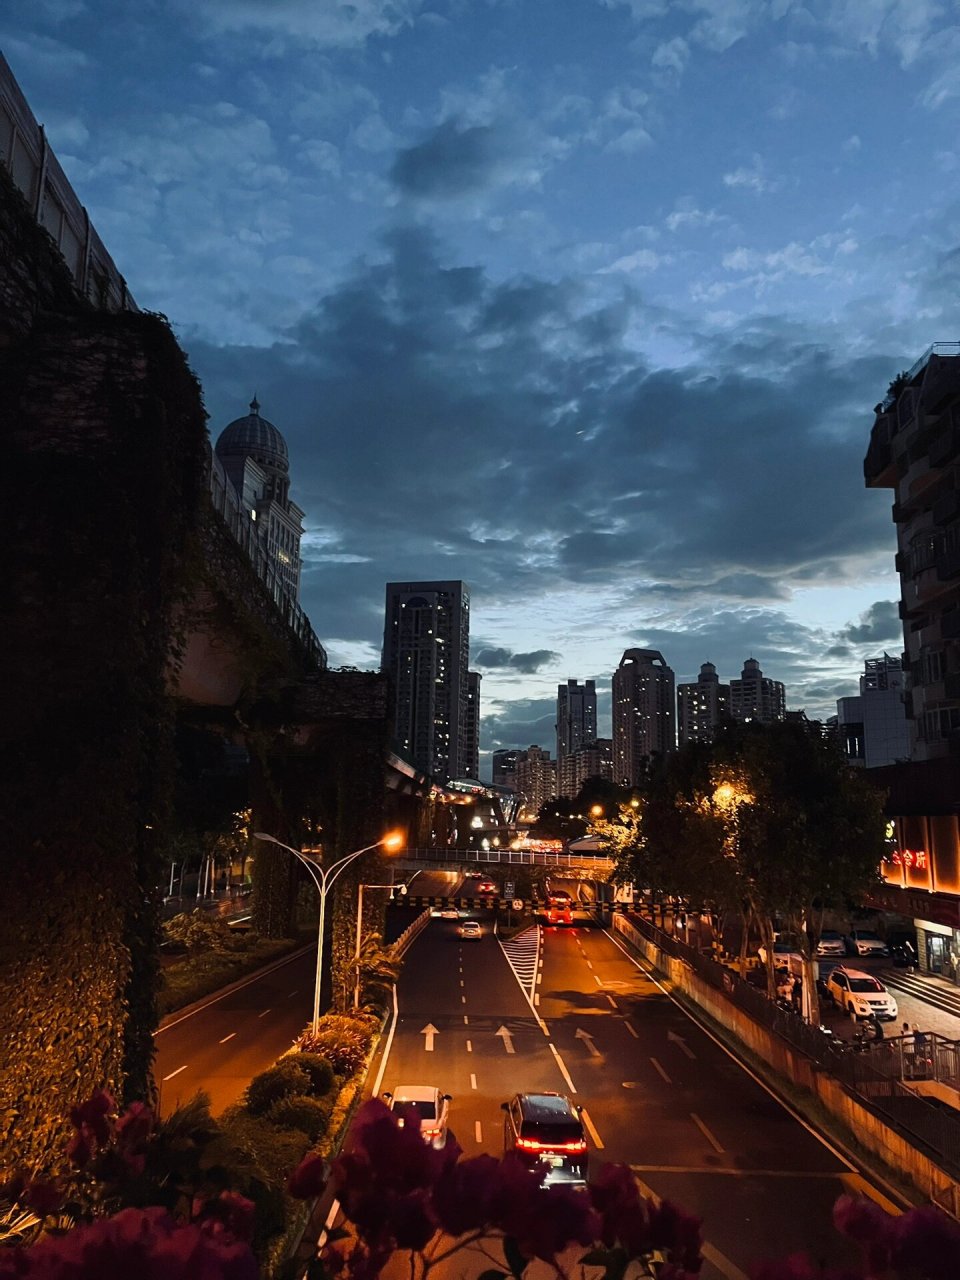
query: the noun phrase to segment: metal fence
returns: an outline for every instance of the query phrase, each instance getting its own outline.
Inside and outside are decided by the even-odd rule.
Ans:
[[[928,1032],[916,1040],[914,1036],[897,1037],[861,1047],[841,1042],[827,1030],[806,1023],[798,1014],[780,1007],[761,990],[744,980],[739,974],[661,930],[651,922],[633,913],[617,920],[617,931],[637,936],[656,946],[663,953],[685,963],[712,987],[721,992],[752,1019],[794,1047],[838,1079],[865,1104],[880,1114],[888,1125],[954,1175],[960,1173],[960,1113],[944,1099],[920,1092],[924,1081],[954,1089],[960,1088],[960,1043]]]
[[[431,863],[440,866],[447,863],[489,865],[517,865],[566,867],[579,870],[588,870],[604,875],[613,869],[613,862],[608,858],[582,854],[504,849],[419,848],[406,850],[393,860],[396,866],[408,861]]]

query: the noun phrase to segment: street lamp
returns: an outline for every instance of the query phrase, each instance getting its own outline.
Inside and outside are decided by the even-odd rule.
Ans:
[[[360,985],[360,969],[359,965],[362,937],[363,901],[363,892],[365,888],[395,890],[403,896],[407,893],[407,884],[373,884],[361,882],[358,886],[358,907],[354,962],[355,972],[354,1009],[359,1008]]]
[[[342,857],[328,868],[322,867],[318,862],[267,833],[253,832],[255,839],[276,845],[288,851],[307,867],[319,893],[320,903],[315,987],[312,1026],[313,1032],[317,1033],[319,1024],[324,940],[326,897],[333,884],[345,867],[361,855],[381,846],[390,851],[396,851],[403,844],[403,836],[399,833],[391,833],[371,844]]]

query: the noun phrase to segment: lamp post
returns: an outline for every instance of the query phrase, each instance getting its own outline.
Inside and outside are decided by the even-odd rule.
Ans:
[[[355,973],[354,1008],[359,1009],[360,983],[360,973],[359,962],[361,949],[362,935],[363,903],[363,892],[365,888],[395,890],[402,895],[406,894],[407,888],[406,884],[373,884],[361,882],[358,886],[358,905],[354,960]]]
[[[404,838],[398,833],[388,834],[377,841],[342,857],[327,868],[322,867],[317,861],[266,833],[253,832],[255,839],[276,845],[288,851],[307,867],[319,893],[320,905],[315,986],[312,1025],[313,1033],[317,1032],[319,1024],[324,941],[326,898],[331,887],[345,867],[363,854],[382,846],[391,850],[398,850]]]

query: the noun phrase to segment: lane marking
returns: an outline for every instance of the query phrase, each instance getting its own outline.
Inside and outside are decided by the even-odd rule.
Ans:
[[[468,1039],[466,1042],[466,1052],[472,1052],[472,1042]]]
[[[613,996],[608,993],[605,993],[607,999],[613,1009],[619,1012],[618,1007],[615,1000]]]
[[[466,999],[465,995],[461,995],[461,1003],[465,1004],[466,1003]]]
[[[270,1007],[258,1015],[258,1018],[262,1018],[271,1012]]]
[[[560,1070],[571,1092],[575,1094],[577,1091],[575,1086],[559,1053],[551,1041],[549,1047],[553,1054]]]
[[[546,1024],[538,1012],[533,1000],[527,990],[518,979],[518,983],[525,999],[530,1008],[537,1023],[545,1037],[549,1038],[550,1032]],[[499,944],[509,965],[509,957],[504,949],[502,941]],[[538,949],[540,946],[540,932],[538,929]],[[511,965],[511,970],[516,978],[516,973]],[[541,953],[539,963],[542,964],[542,955]],[[537,982],[540,980],[538,975]]]
[[[661,1077],[667,1084],[673,1084],[672,1080],[659,1062],[655,1057],[650,1057],[650,1062]]]
[[[470,1078],[470,1083],[473,1090],[477,1090],[477,1079],[475,1074],[471,1073]]]
[[[163,1082],[168,1081],[187,1069],[187,1063],[176,1070],[163,1077]]]
[[[390,1053],[398,1020],[398,1009],[397,986],[394,982],[392,990],[392,998],[393,1014],[386,1044],[372,1093],[372,1097],[379,1097],[386,1066]]]
[[[701,1246],[701,1252],[705,1260],[709,1261],[721,1274],[725,1280],[749,1280],[747,1274],[721,1252],[704,1240]],[[637,1185],[643,1195],[659,1206],[661,1199],[642,1179],[636,1178]]]
[[[837,1172],[764,1169],[749,1169],[719,1166],[678,1166],[630,1164],[631,1170],[641,1173],[690,1174],[717,1175],[740,1177],[764,1177],[784,1179],[792,1178],[812,1180],[839,1180],[845,1182],[850,1179],[851,1189],[857,1180],[863,1183],[863,1190],[869,1190],[869,1185],[857,1175],[838,1174]],[[898,1215],[903,1212],[900,1207],[890,1207],[889,1211]],[[885,1202],[892,1206],[892,1202]]]
[[[536,979],[536,985],[540,985],[542,980],[542,972],[538,972]]]
[[[469,1025],[468,1019],[468,1015],[464,1014],[463,1019],[464,1025]]]
[[[218,1042],[222,1045],[226,1043],[238,1034],[234,1032],[225,1037]]]
[[[639,1034],[635,1028],[629,1020],[625,1019],[623,1024],[631,1035],[635,1038],[639,1040]]]
[[[594,979],[598,986],[603,986],[603,981],[598,975],[594,974]]]
[[[299,989],[296,989],[290,992],[289,992],[287,997],[285,998],[291,998],[297,994]]]
[[[894,1216],[900,1216],[903,1212],[903,1208],[895,1203],[872,1186],[865,1178],[858,1174],[842,1174],[840,1178],[847,1191],[855,1195],[864,1195],[875,1201],[888,1213]]]
[[[585,1107],[581,1111],[581,1117],[596,1148],[599,1150],[604,1150],[604,1144],[593,1122],[586,1109]]]
[[[539,1007],[540,999],[540,994],[536,993],[534,997],[534,1005]]]
[[[587,967],[592,970],[593,966],[591,962],[587,959],[585,962]],[[581,950],[582,952],[582,948],[581,946]]]
[[[789,1114],[820,1143],[851,1173],[858,1173],[856,1166],[844,1155],[821,1133],[816,1130],[786,1099],[782,1097],[715,1035],[694,1017],[658,979],[650,969],[646,968],[608,931],[604,930],[604,934],[644,976],[661,990],[699,1030],[724,1052],[728,1058],[744,1071],[763,1091]]]
[[[481,1123],[478,1119],[475,1123],[475,1139],[478,1144],[482,1143],[483,1140],[482,1135],[482,1128]]]
[[[465,986],[463,978],[460,979],[460,984],[461,988]]]
[[[696,1113],[690,1112],[691,1118],[704,1136],[718,1154],[724,1153],[724,1149],[716,1138],[705,1124]]]

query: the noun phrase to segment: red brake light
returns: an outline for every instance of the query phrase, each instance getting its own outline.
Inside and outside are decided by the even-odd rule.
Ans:
[[[587,1145],[584,1139],[576,1140],[565,1143],[542,1143],[536,1140],[521,1137],[517,1139],[516,1145],[519,1150],[534,1152],[579,1153],[587,1151]]]

